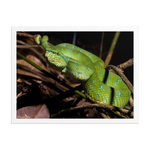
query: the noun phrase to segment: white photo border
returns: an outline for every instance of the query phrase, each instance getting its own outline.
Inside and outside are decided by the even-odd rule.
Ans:
[[[12,41],[11,61],[11,71],[12,75],[11,82],[11,95],[12,99],[11,104],[12,111],[11,118],[11,123],[16,124],[21,123],[25,124],[26,123],[36,123],[38,124],[43,123],[41,124],[50,123],[68,123],[66,124],[73,123],[89,123],[87,124],[94,123],[94,124],[101,123],[139,123],[139,90],[138,92],[139,87],[138,85],[139,83],[138,70],[139,55],[138,57],[139,51],[138,47],[139,32],[139,28],[136,26],[120,26],[122,27],[116,26],[111,26],[113,27],[108,26],[104,27],[98,26],[61,26],[63,27],[57,26],[49,26],[51,27],[45,26],[41,27],[37,26],[16,26],[12,27],[12,37],[11,35]],[[133,43],[134,68],[134,114],[134,118],[126,119],[79,119],[31,119],[17,119],[16,116],[16,78],[17,80],[16,71],[16,65],[17,61],[16,60],[17,56],[16,49],[16,42],[17,32],[20,31],[48,31],[46,32],[55,31],[98,31],[96,32],[105,31],[129,31],[133,31],[134,33],[133,39],[134,43]]]

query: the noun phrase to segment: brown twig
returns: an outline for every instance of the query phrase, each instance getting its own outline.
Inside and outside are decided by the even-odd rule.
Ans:
[[[17,32],[17,35],[26,37],[31,38],[35,37],[34,36],[30,34],[21,32]]]
[[[25,49],[30,48],[36,48],[40,46],[36,45],[17,45],[17,48],[21,48]]]
[[[133,64],[133,59],[134,58],[130,59],[127,61],[117,66],[118,68],[122,69],[122,70],[132,66]]]

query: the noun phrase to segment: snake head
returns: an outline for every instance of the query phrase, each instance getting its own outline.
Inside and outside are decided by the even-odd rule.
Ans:
[[[54,69],[59,70],[57,71],[61,71],[67,66],[67,62],[68,64],[66,57],[65,59],[65,55],[64,57],[61,53],[53,51],[54,50],[50,51],[51,50],[47,51],[46,51],[45,55],[48,59],[48,60]]]

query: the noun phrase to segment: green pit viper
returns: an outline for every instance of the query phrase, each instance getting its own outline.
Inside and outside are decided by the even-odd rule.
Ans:
[[[48,42],[48,36],[43,36],[42,39],[40,35],[35,35],[34,38],[36,43],[42,45],[46,51],[45,55],[56,70],[64,72],[69,74],[76,78],[81,80],[86,96],[95,103],[100,103],[107,104],[122,108],[128,103],[131,93],[131,92],[127,86],[119,76],[115,74],[104,69],[104,63],[100,58],[93,54],[83,49],[71,44],[67,43],[57,44],[59,45],[53,46],[49,46],[47,42]]]

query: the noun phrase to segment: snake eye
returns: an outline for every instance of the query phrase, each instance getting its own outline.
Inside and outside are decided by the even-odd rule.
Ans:
[[[57,56],[59,53],[60,52],[56,52]]]

